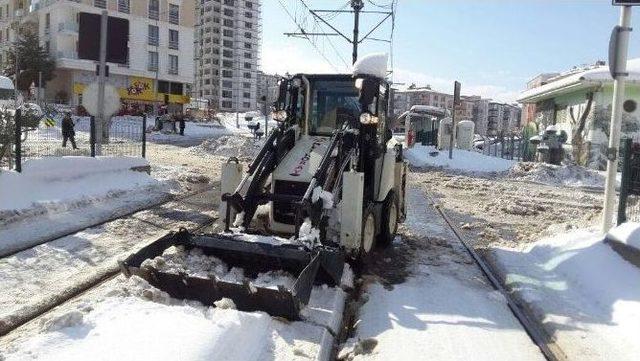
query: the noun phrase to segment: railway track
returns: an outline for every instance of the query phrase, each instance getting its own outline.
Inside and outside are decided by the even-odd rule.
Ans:
[[[119,219],[128,217],[136,213],[164,205],[171,202],[180,201],[201,194],[205,193],[211,190],[210,188],[205,188],[183,194],[179,196],[172,196],[165,200],[148,206],[143,208],[137,209],[96,222],[81,228],[53,234],[53,235],[36,243],[27,245],[27,246],[17,248],[7,253],[0,254],[0,259],[12,256],[16,254],[43,244],[81,232],[91,228],[97,227]]]
[[[444,209],[439,205],[435,201],[431,196],[425,193],[425,195],[429,201],[434,207],[458,240],[469,254],[496,291],[500,292],[507,301],[508,307],[527,333],[531,339],[538,347],[547,360],[552,361],[559,361],[568,360],[563,351],[552,341],[550,336],[535,319],[528,310],[515,298],[511,294],[503,285],[497,273],[489,262],[486,262],[482,256],[463,238],[462,233],[447,215]]]
[[[45,300],[33,305],[30,311],[19,314],[6,317],[0,321],[0,336],[6,335],[29,322],[58,307],[73,299],[78,297],[115,278],[120,271],[119,265],[115,263],[106,266],[100,271],[91,276],[81,280],[72,287],[58,294],[53,295]],[[210,189],[205,189],[192,192],[178,197],[174,197],[166,202],[147,208],[150,209],[174,201],[184,200],[191,197],[210,191]],[[200,224],[196,227],[189,229],[193,232],[198,231],[214,223],[216,219],[212,219],[211,221]],[[127,216],[120,216],[109,221],[105,221],[93,226],[84,228],[69,234],[73,234],[92,227],[95,227]],[[142,210],[128,214],[131,215]],[[35,246],[25,248],[26,250]],[[48,240],[53,241],[54,239]]]

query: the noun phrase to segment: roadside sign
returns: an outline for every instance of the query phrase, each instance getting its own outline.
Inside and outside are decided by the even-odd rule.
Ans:
[[[612,0],[612,5],[617,6],[635,6],[640,5],[640,0]]]
[[[457,81],[455,81],[454,84],[454,105],[459,105],[461,104],[460,95],[461,87],[461,83]]]

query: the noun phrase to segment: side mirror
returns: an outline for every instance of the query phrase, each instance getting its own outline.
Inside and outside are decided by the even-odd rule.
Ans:
[[[379,89],[380,81],[376,79],[372,78],[363,78],[360,87],[359,98],[359,102],[363,109],[365,109],[373,102],[374,98],[377,94]]]

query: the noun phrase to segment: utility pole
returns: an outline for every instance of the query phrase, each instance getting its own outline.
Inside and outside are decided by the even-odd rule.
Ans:
[[[317,36],[338,36],[342,38],[352,45],[352,64],[356,62],[358,57],[358,45],[365,40],[384,42],[391,43],[391,40],[376,38],[369,36],[384,23],[387,19],[392,18],[394,14],[394,10],[388,11],[364,11],[364,0],[350,0],[350,5],[353,10],[332,10],[320,9],[318,10],[310,9],[303,0],[301,0],[303,6],[307,9],[317,22],[317,20],[329,27],[334,32],[308,32],[289,14],[291,18],[295,23],[299,31],[284,33],[284,35],[304,38],[310,41],[312,45],[316,46],[310,37]],[[322,13],[354,13],[354,19],[353,36],[349,37],[339,30],[320,15]],[[360,14],[371,14],[386,15],[367,34],[360,38],[359,33]]]
[[[38,81],[37,98],[36,102],[39,106],[40,105],[41,99],[41,95],[42,77],[42,71],[39,71],[38,74]]]
[[[353,47],[352,58],[352,65],[357,61],[358,54],[358,50],[359,38],[358,40],[359,32],[359,20],[360,12],[364,6],[363,0],[351,0],[351,6],[354,11],[354,20],[353,39],[352,43]]]
[[[607,154],[607,170],[605,186],[605,194],[604,205],[602,215],[602,233],[608,232],[612,225],[613,212],[615,207],[615,191],[617,167],[618,167],[618,149],[620,141],[620,135],[622,119],[622,104],[624,99],[625,89],[625,79],[628,75],[626,69],[631,17],[631,6],[622,6],[621,11],[619,25],[613,29],[609,46],[609,65],[611,74],[614,79],[613,97],[609,140]]]
[[[265,77],[264,95],[263,112],[265,117],[264,124],[264,134],[265,138],[267,137],[268,133],[268,93],[269,86],[267,78]]]
[[[159,67],[159,63],[160,59],[159,52],[159,41],[160,37],[159,24],[159,19],[160,15],[159,13],[156,19],[156,28],[158,32],[158,37],[156,40],[155,52],[156,54],[155,75],[154,88],[154,94],[153,105],[154,117],[158,117],[158,99]]]
[[[108,12],[104,9],[101,13],[100,36],[100,48],[98,86],[98,119],[95,123],[95,141],[96,139],[95,151],[98,156],[102,155],[103,131],[103,126],[105,122],[105,115],[104,111],[106,74],[107,39]]]

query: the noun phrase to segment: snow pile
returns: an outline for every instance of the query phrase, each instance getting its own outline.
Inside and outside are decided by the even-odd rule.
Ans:
[[[640,223],[634,222],[626,222],[617,227],[610,230],[607,235],[607,239],[618,242],[636,249],[636,250],[640,251]]]
[[[165,293],[154,288],[141,278],[133,276],[127,279],[120,277],[111,282],[95,297],[85,297],[72,304],[68,304],[44,321],[36,334],[24,333],[17,339],[12,341],[2,354],[3,361],[34,359],[54,361],[71,361],[92,360],[103,361],[136,359],[145,360],[178,360],[193,361],[217,359],[232,360],[256,360],[329,359],[332,343],[332,335],[325,329],[341,318],[342,309],[327,323],[319,324],[312,322],[286,322],[275,319],[262,312],[238,312],[230,299],[216,300],[216,307],[207,307],[196,302],[172,299]],[[314,305],[311,320],[320,320],[318,313],[331,314],[333,303]],[[317,287],[312,291],[312,302],[326,302],[328,293]],[[344,302],[344,294],[334,292],[337,298]]]
[[[146,260],[140,266],[156,269],[161,272],[176,274],[183,274],[193,277],[222,280],[221,281],[240,284],[245,282],[258,287],[263,287],[276,289],[279,285],[289,289],[293,286],[295,279],[291,274],[281,270],[277,270],[260,273],[253,279],[244,275],[244,270],[236,267],[230,267],[224,262],[215,256],[205,255],[201,249],[195,248],[186,251],[183,246],[173,246],[165,250],[161,256]]]
[[[140,187],[159,184],[158,182],[145,173],[131,170],[131,168],[148,166],[148,162],[142,158],[116,157],[112,158],[102,157],[93,158],[89,157],[63,157],[59,158],[48,158],[34,159],[26,161],[22,173],[8,171],[0,172],[0,210],[18,210],[38,205],[67,202],[94,197],[104,197],[107,193],[122,190],[132,190]]]
[[[314,227],[313,226],[310,218],[306,218],[300,227],[299,232],[299,241],[304,244],[311,248],[319,242],[320,238],[320,230]]]
[[[318,186],[314,188],[312,195],[312,202],[315,203],[319,200],[322,199],[323,203],[322,202],[323,208],[324,209],[329,209],[333,208],[333,195],[331,192],[323,190],[322,187]]]
[[[387,77],[387,72],[388,54],[384,53],[377,53],[363,56],[355,62],[353,66],[353,76],[364,75],[368,75],[377,77],[383,79]]]
[[[596,230],[582,229],[563,233],[539,241],[523,250],[503,248],[493,250],[497,265],[503,269],[506,276],[506,283],[522,297],[533,311],[540,316],[548,333],[553,335],[556,343],[567,355],[567,359],[596,360],[608,359],[615,360],[635,360],[640,354],[640,345],[636,341],[640,328],[640,270],[620,257],[611,247],[603,242],[603,236]],[[637,232],[637,226],[624,226],[613,230],[612,234],[623,237]]]
[[[509,172],[509,177],[539,183],[556,186],[581,187],[604,187],[605,177],[597,171],[576,165],[554,165],[543,163],[534,163],[525,162],[521,163],[516,163]]]
[[[416,145],[404,151],[405,158],[412,166],[419,167],[435,167],[444,168],[466,172],[501,172],[509,170],[516,162],[511,160],[487,156],[476,152],[457,149],[453,149],[453,159],[449,159],[448,154],[448,150],[439,151],[433,146]]]
[[[205,154],[209,154],[222,157],[236,157],[244,160],[254,158],[258,153],[264,144],[264,140],[256,140],[251,137],[236,135],[226,135],[212,139],[208,139],[201,143],[200,145],[190,148],[189,152],[194,155]]]

